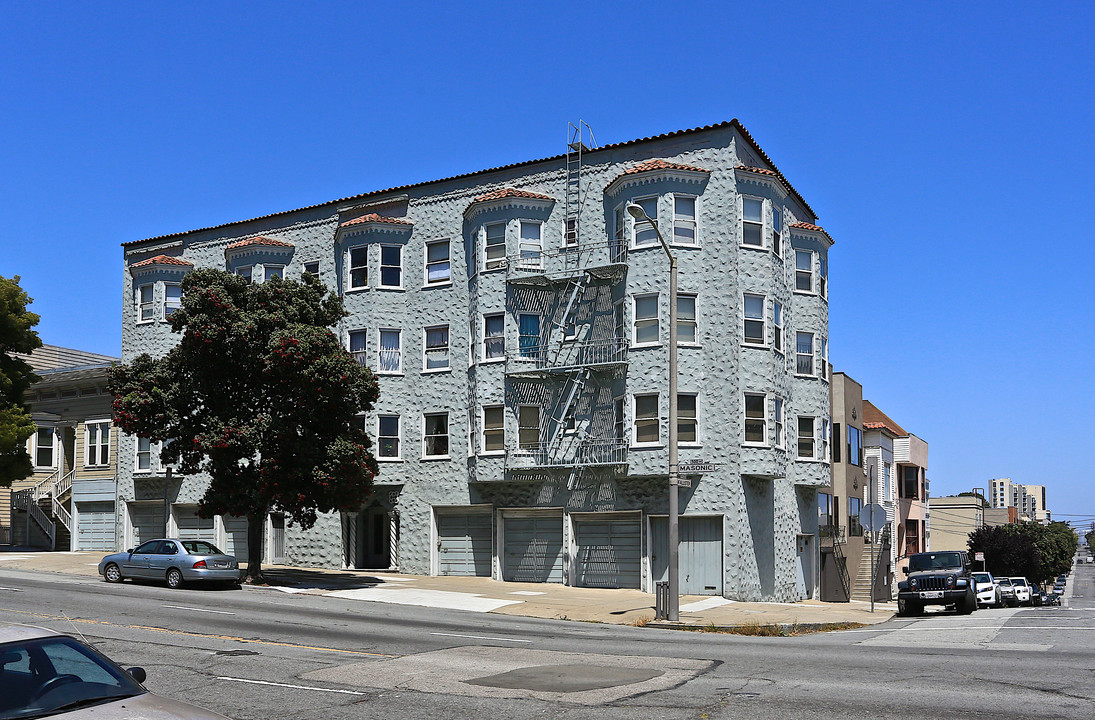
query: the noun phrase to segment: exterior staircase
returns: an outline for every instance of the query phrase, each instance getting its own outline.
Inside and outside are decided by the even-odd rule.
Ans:
[[[34,539],[40,537],[50,550],[68,549],[70,545],[72,520],[70,511],[64,504],[64,500],[71,497],[72,482],[74,469],[64,474],[59,471],[30,488],[12,493],[12,509],[25,512],[25,522],[31,526],[25,529]],[[13,533],[12,542],[18,542],[18,533]]]
[[[872,561],[872,544],[865,544],[860,560],[851,594],[851,600],[866,602],[871,602],[871,589],[873,576]],[[873,555],[876,564],[884,563],[890,552],[890,535],[887,529],[879,534],[878,541],[874,546]],[[887,601],[891,598],[887,597],[883,598],[876,595],[875,601]]]

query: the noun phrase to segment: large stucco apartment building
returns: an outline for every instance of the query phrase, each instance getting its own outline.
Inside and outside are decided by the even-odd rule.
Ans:
[[[828,251],[832,243],[810,207],[737,120],[598,148],[588,146],[579,132],[558,156],[370,193],[245,221],[124,244],[123,361],[143,352],[164,353],[176,340],[165,320],[179,303],[179,282],[192,268],[219,267],[260,282],[311,272],[342,297],[349,315],[336,329],[347,349],[379,374],[380,398],[368,419],[381,467],[374,496],[358,513],[324,515],[309,532],[288,526],[277,514],[268,518],[266,559],[318,567],[392,569],[415,574],[468,574],[595,587],[652,588],[667,573],[669,265],[654,228],[626,213],[627,203],[638,203],[658,226],[679,260],[679,460],[712,463],[681,491],[681,591],[752,600],[792,601],[818,594],[817,489],[829,484]],[[155,448],[131,436],[120,442],[118,536],[126,547],[161,531],[165,484]],[[194,511],[207,483],[202,477],[184,477],[168,486],[169,532],[211,538],[242,557],[245,535],[240,518],[198,519]]]

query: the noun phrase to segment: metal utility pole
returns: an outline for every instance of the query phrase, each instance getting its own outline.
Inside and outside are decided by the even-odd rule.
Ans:
[[[166,537],[168,533],[169,505],[168,492],[169,486],[172,476],[172,469],[170,466],[166,468],[163,489],[163,533],[161,537]]]
[[[626,209],[634,220],[650,222],[670,263],[669,295],[670,315],[668,366],[669,380],[669,438],[668,461],[669,466],[668,571],[669,593],[667,619],[672,622],[679,621],[679,559],[678,555],[679,529],[678,491],[679,485],[678,462],[678,400],[677,396],[678,378],[677,355],[677,281],[678,271],[677,258],[673,255],[656,222],[648,216],[641,206],[635,203],[628,203]]]

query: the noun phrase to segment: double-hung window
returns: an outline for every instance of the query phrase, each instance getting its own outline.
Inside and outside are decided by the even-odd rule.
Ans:
[[[319,279],[321,278],[320,269],[320,263],[316,261],[304,263],[302,275],[307,274]]]
[[[766,445],[766,428],[767,424],[766,413],[766,395],[757,393],[745,393],[744,400],[745,445]]]
[[[773,399],[774,442],[775,447],[779,448],[783,448],[785,443],[784,436],[784,423],[783,416],[784,404],[782,399],[777,397]]]
[[[660,440],[659,393],[634,394],[634,416],[633,425],[634,431],[633,444],[638,445],[650,445],[657,444]]]
[[[652,345],[658,343],[660,334],[659,325],[659,312],[658,303],[659,297],[657,293],[636,295],[634,301],[633,336],[632,345]]]
[[[253,281],[254,266],[244,266],[236,269],[236,274],[242,277],[247,284],[251,284]]]
[[[695,444],[699,443],[698,432],[698,418],[697,395],[693,393],[678,393],[677,398],[678,409],[677,416],[678,434],[677,438],[678,443]]]
[[[136,472],[151,472],[152,444],[150,438],[141,438],[137,438],[135,469]]]
[[[848,424],[846,428],[847,452],[847,460],[849,464],[858,466],[862,464],[862,430]]]
[[[797,454],[799,458],[807,459],[811,459],[815,458],[815,448],[816,444],[815,435],[815,424],[816,418],[808,416],[798,416],[798,449]]]
[[[796,332],[796,368],[795,373],[798,375],[811,376],[815,375],[814,364],[814,334],[807,332]]]
[[[426,243],[425,250],[425,282],[426,286],[446,284],[451,281],[450,246],[449,239],[444,239]]]
[[[484,253],[485,269],[490,270],[496,268],[504,267],[506,252],[505,222],[498,222],[485,225],[485,244]]]
[[[481,453],[501,453],[505,450],[504,427],[504,405],[483,405],[482,414]]]
[[[783,306],[779,301],[773,301],[773,348],[777,351],[782,353],[783,349]]]
[[[399,415],[379,415],[377,421],[377,434],[378,460],[400,460],[401,423]]]
[[[522,267],[538,268],[542,266],[542,239],[541,234],[542,226],[540,222],[521,220],[519,224],[519,262]]]
[[[349,332],[348,341],[348,349],[360,366],[367,366],[366,344],[367,342],[367,331],[363,330],[355,330]]]
[[[263,276],[264,282],[275,278],[282,279],[284,278],[284,265],[279,265],[267,264],[263,266]]]
[[[519,327],[519,354],[521,358],[530,359],[536,359],[542,357],[541,336],[541,315],[529,313],[522,313],[518,315]]]
[[[483,316],[483,349],[482,360],[503,359],[505,352],[504,331],[504,313],[497,313]]]
[[[401,356],[401,331],[397,329],[380,329],[379,334],[377,372],[391,374],[397,374],[402,371]]]
[[[380,278],[379,287],[391,289],[402,289],[402,245],[380,245]]]
[[[778,256],[782,256],[781,244],[782,224],[782,214],[781,210],[773,205],[772,210],[772,251]]]
[[[828,346],[827,338],[822,337],[820,341],[821,356],[820,361],[820,377],[825,380],[829,379]]]
[[[796,291],[810,293],[814,293],[813,278],[813,254],[811,251],[795,250],[796,268],[795,274],[796,282],[795,287]]]
[[[763,247],[763,201],[757,198],[743,197],[742,234],[742,244],[751,247]]]
[[[657,231],[652,223],[658,220],[658,199],[656,195],[651,197],[634,199],[635,204],[639,205],[650,220],[634,219],[634,247],[640,247],[658,244]]]
[[[677,300],[677,341],[679,345],[694,345],[698,343],[697,327],[696,294],[682,294],[678,293]]]
[[[424,371],[447,370],[450,366],[450,350],[449,327],[447,324],[424,328]]]
[[[862,499],[852,497],[848,499],[848,536],[863,537],[863,527],[859,520],[859,515],[862,509]]]
[[[537,405],[520,405],[518,413],[518,437],[519,449],[523,452],[536,452],[540,449],[541,437],[541,408]]]
[[[56,432],[54,428],[50,427],[39,427],[35,433],[34,450],[34,466],[38,468],[50,468],[56,466],[56,456],[55,452],[56,438]]]
[[[349,249],[349,280],[348,287],[350,290],[367,288],[368,284],[368,246],[362,246]]]
[[[137,292],[138,322],[149,322],[155,320],[154,288],[154,284],[146,284],[138,287]]]
[[[744,344],[765,346],[766,338],[766,331],[765,308],[766,300],[764,295],[744,294]]]
[[[696,202],[695,196],[674,195],[674,218],[673,239],[674,243],[682,245],[698,245]]]
[[[180,285],[176,283],[165,283],[164,287],[165,291],[165,300],[163,314],[163,320],[167,320],[182,306],[182,290]]]
[[[819,255],[818,261],[819,287],[819,293],[823,298],[827,298],[827,261],[824,256]]]
[[[86,422],[85,427],[85,467],[101,467],[109,465],[110,430],[111,424],[109,420]]]
[[[447,411],[442,413],[430,413],[424,414],[423,439],[423,456],[427,458],[445,457],[449,456],[449,419]]]

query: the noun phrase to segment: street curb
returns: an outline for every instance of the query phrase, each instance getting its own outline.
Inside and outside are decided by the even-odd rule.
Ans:
[[[806,630],[812,632],[820,632],[837,631],[844,628],[835,627],[840,625],[851,624],[861,627],[870,627],[893,618],[892,613],[891,616],[877,623],[863,623],[855,621],[812,623],[789,622],[749,623],[731,625],[695,624],[674,623],[666,621],[648,622],[642,627],[650,628],[697,632],[722,632],[733,633],[747,628],[768,627],[778,627],[784,631],[796,629]],[[762,635],[756,635],[756,637],[769,637]]]

